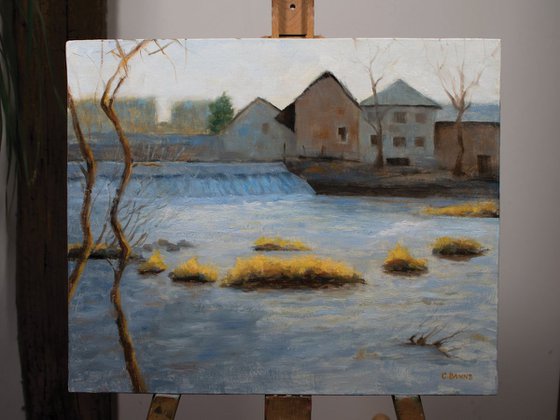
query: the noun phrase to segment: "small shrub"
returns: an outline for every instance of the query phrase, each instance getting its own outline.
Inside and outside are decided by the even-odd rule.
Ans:
[[[215,282],[218,277],[218,271],[215,267],[208,265],[200,264],[195,256],[194,257],[176,267],[174,271],[169,274],[170,278],[175,281],[198,282]]]
[[[465,330],[459,330],[437,339],[434,338],[441,334],[444,328],[441,326],[436,326],[426,332],[418,332],[409,337],[407,344],[415,346],[426,347],[433,347],[446,357],[451,358],[453,351],[458,350],[458,348],[454,348],[448,349],[444,347],[450,340],[463,333]]]
[[[499,217],[499,208],[496,202],[490,201],[483,202],[466,203],[442,207],[429,207],[424,209],[424,213],[430,215],[441,216],[464,217],[480,217],[495,218]]]
[[[366,283],[361,275],[344,263],[311,255],[283,258],[258,255],[247,258],[238,258],[235,265],[228,273],[223,281],[222,286],[240,287],[245,289],[266,288],[324,288],[332,286],[339,287],[345,284]]]
[[[483,254],[485,250],[480,243],[475,240],[466,238],[462,238],[440,237],[434,242],[432,251],[434,255],[447,256],[474,256]]]
[[[390,251],[386,259],[385,259],[383,267],[386,272],[394,273],[415,274],[421,273],[427,271],[427,263],[425,259],[417,259],[412,256],[406,247],[404,247],[397,243],[396,247]]]
[[[156,250],[152,254],[148,259],[139,265],[138,270],[139,274],[156,274],[162,272],[167,269],[167,265],[165,264],[164,259],[160,252]]]
[[[283,239],[279,237],[260,237],[255,241],[254,246],[254,250],[259,251],[308,251],[312,249],[300,241],[289,240]]]

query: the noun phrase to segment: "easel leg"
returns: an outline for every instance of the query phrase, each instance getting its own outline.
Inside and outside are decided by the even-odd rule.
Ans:
[[[420,396],[397,396],[393,395],[392,398],[397,418],[397,420],[424,420],[425,418],[422,404]]]
[[[311,420],[312,404],[312,396],[273,395],[265,395],[265,420]]]
[[[147,418],[147,420],[174,420],[180,398],[180,394],[176,395],[164,394],[154,394],[151,402]]]

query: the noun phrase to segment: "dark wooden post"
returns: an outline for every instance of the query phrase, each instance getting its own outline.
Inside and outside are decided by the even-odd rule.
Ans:
[[[114,399],[108,395],[94,394],[72,394],[67,391],[68,361],[67,271],[66,202],[66,85],[65,42],[69,39],[102,38],[106,36],[106,0],[6,0],[12,3],[12,15],[13,35],[17,51],[18,83],[16,87],[19,95],[18,112],[21,131],[20,140],[30,168],[28,178],[20,172],[18,178],[16,260],[16,300],[18,315],[18,336],[26,416],[30,419],[110,419],[116,417]]]

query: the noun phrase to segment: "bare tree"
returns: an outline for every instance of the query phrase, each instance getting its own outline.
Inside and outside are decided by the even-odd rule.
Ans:
[[[129,68],[129,61],[150,43],[150,40],[142,40],[135,45],[129,52],[125,52],[117,40],[115,53],[120,60],[116,70],[106,84],[101,100],[101,107],[113,125],[123,152],[123,169],[120,184],[117,188],[111,207],[110,214],[110,221],[112,229],[117,240],[121,251],[121,260],[126,264],[131,252],[131,248],[123,231],[118,215],[120,203],[130,179],[132,172],[133,159],[130,143],[117,114],[114,109],[114,101],[119,90],[128,76]]]
[[[119,263],[114,270],[114,282],[111,291],[111,297],[116,313],[116,322],[118,329],[120,342],[123,349],[126,365],[134,392],[146,392],[147,388],[138,363],[128,327],[128,322],[122,307],[120,285],[124,271],[128,264],[132,249],[119,216],[120,205],[132,175],[133,159],[131,145],[114,107],[115,100],[120,89],[129,75],[129,61],[144,50],[149,55],[160,53],[168,58],[165,49],[176,41],[172,41],[164,46],[160,45],[157,40],[143,40],[134,44],[127,53],[116,40],[116,48],[110,52],[118,58],[117,68],[107,82],[100,101],[101,107],[113,126],[116,133],[123,152],[123,171],[109,210],[109,216],[112,232],[118,243],[120,251]],[[152,43],[156,44],[157,50],[151,52],[146,49]]]
[[[131,177],[133,161],[130,143],[114,108],[114,101],[119,90],[128,76],[129,70],[129,61],[149,44],[150,40],[144,40],[137,43],[129,52],[125,52],[117,40],[115,54],[119,60],[117,68],[106,84],[101,100],[101,107],[113,125],[123,152],[123,172],[110,208],[110,222],[113,233],[119,245],[120,255],[118,266],[114,271],[114,282],[111,291],[111,297],[116,313],[116,322],[118,329],[120,342],[123,349],[126,366],[133,388],[134,392],[146,392],[147,388],[138,363],[128,327],[128,323],[122,307],[120,288],[120,283],[131,253],[131,247],[124,233],[119,217],[119,208],[121,201]]]
[[[463,163],[463,159],[465,151],[463,128],[463,120],[464,114],[470,109],[473,90],[479,86],[480,80],[488,64],[488,60],[496,55],[498,50],[497,48],[489,55],[484,57],[481,64],[475,71],[468,74],[465,66],[466,54],[465,48],[463,48],[460,64],[456,66],[452,66],[447,64],[448,49],[444,51],[444,45],[440,44],[440,58],[435,64],[431,63],[440,81],[442,87],[456,112],[455,124],[455,128],[457,135],[457,144],[459,148],[453,171],[453,176],[464,176]],[[455,55],[461,55],[461,53],[455,48]]]
[[[368,115],[368,120],[372,126],[377,137],[377,155],[373,166],[378,169],[382,169],[384,166],[383,139],[384,131],[384,118],[389,108],[381,106],[378,95],[379,91],[378,87],[381,80],[385,77],[385,73],[388,69],[396,64],[397,60],[385,66],[381,66],[379,62],[383,56],[387,54],[393,44],[390,42],[382,47],[378,45],[374,51],[369,50],[370,59],[366,63],[362,62],[357,62],[363,67],[367,73],[369,78],[373,101],[373,105],[369,105],[373,108],[372,115]]]
[[[82,207],[80,217],[80,221],[82,232],[82,244],[80,252],[69,278],[68,302],[70,302],[77,288],[79,281],[84,270],[94,245],[90,222],[92,205],[92,196],[96,175],[96,164],[92,150],[84,135],[80,125],[74,101],[69,86],[67,91],[68,99],[68,105],[70,112],[72,121],[73,129],[77,139],[82,157],[86,164],[86,169],[82,168],[86,183],[84,189],[84,194]]]

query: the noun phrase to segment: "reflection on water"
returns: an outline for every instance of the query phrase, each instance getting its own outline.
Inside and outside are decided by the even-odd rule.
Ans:
[[[139,276],[133,263],[125,270],[121,284],[122,302],[140,366],[150,392],[215,393],[319,393],[342,394],[403,393],[493,393],[496,385],[496,338],[498,219],[464,219],[424,216],[419,211],[425,205],[448,204],[453,200],[355,197],[330,197],[298,194],[230,197],[190,198],[182,193],[172,193],[175,180],[161,175],[144,193],[133,198],[153,204],[157,212],[144,223],[151,243],[162,237],[175,243],[184,238],[196,246],[175,252],[163,252],[170,269],[191,256],[199,256],[200,262],[216,264],[223,276],[239,256],[252,255],[252,242],[260,235],[275,235],[304,240],[318,255],[343,260],[362,272],[368,284],[329,290],[274,290],[247,292],[211,285],[188,285],[171,282],[166,272],[153,276]],[[130,391],[130,386],[115,324],[110,295],[113,277],[112,269],[106,261],[90,261],[70,308],[70,389],[84,391]],[[473,237],[490,250],[485,255],[466,261],[444,260],[431,255],[430,242],[442,235]],[[382,272],[383,258],[399,240],[416,256],[428,259],[429,272],[419,277],[398,277]],[[434,348],[405,345],[409,337],[418,332],[425,332],[437,325],[443,326],[442,336],[465,330],[448,344],[454,357],[448,359]],[[95,202],[93,226],[100,226],[106,211],[103,194]],[[468,381],[441,379],[444,372],[473,374]],[[69,182],[69,197],[81,196],[79,180]],[[78,217],[79,200],[69,199],[69,215]],[[79,240],[79,230],[69,221],[70,242]]]

